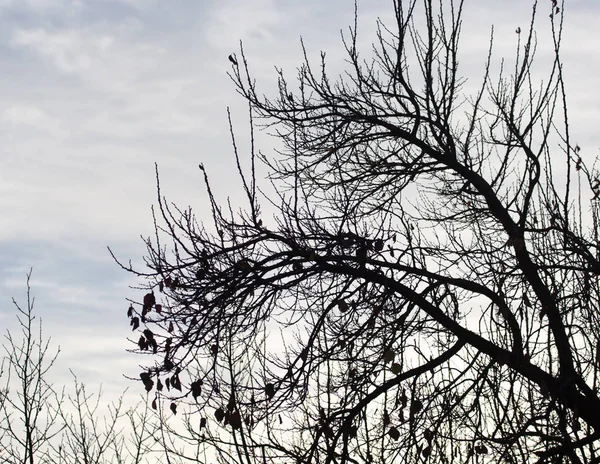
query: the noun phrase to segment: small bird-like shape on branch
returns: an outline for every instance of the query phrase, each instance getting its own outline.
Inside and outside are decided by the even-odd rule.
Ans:
[[[228,57],[229,60],[233,65],[238,66],[238,63],[233,54],[230,54]]]

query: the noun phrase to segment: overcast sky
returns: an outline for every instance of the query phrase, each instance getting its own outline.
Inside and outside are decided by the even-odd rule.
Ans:
[[[225,108],[231,106],[239,137],[246,137],[246,107],[226,75],[231,66],[226,57],[238,49],[241,39],[261,92],[273,92],[275,79],[274,66],[283,67],[291,77],[301,58],[299,40],[301,35],[312,57],[325,49],[333,69],[343,69],[340,32],[352,23],[353,1],[215,0],[0,0],[0,283],[0,330],[15,326],[11,296],[24,303],[25,273],[33,267],[32,291],[37,297],[37,315],[43,318],[46,335],[63,348],[55,374],[57,379],[66,380],[71,367],[85,383],[96,386],[102,381],[108,390],[119,391],[129,385],[121,374],[137,374],[136,364],[145,361],[125,352],[129,332],[126,297],[140,296],[127,287],[135,282],[113,263],[105,247],[110,246],[120,258],[140,264],[144,249],[140,237],[152,234],[151,206],[155,201],[154,162],[159,164],[163,193],[182,206],[192,205],[200,218],[207,211],[198,164],[204,162],[222,199],[236,190],[231,173],[234,168]],[[597,156],[599,147],[600,96],[596,86],[600,68],[600,2],[593,0],[570,0],[567,6],[564,57],[574,140],[582,146],[584,156]],[[496,62],[513,54],[517,38],[515,28],[527,28],[532,0],[467,0],[461,62],[463,75],[480,76],[491,25],[495,26]],[[375,18],[392,15],[391,0],[358,0],[362,44],[372,43]],[[548,33],[550,0],[541,0],[540,35]],[[269,140],[261,137],[261,150],[269,152]],[[543,60],[548,44],[540,44],[540,55]]]

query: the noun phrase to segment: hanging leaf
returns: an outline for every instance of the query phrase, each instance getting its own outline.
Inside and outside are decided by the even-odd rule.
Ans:
[[[190,386],[191,388],[191,392],[193,397],[196,402],[199,395],[200,397],[201,391],[202,380],[197,380],[193,382],[192,382]]]
[[[252,266],[250,262],[246,259],[241,259],[243,260],[238,261],[235,266],[240,270],[245,273],[249,272],[252,268]]]
[[[348,428],[348,437],[351,438],[356,438],[357,436],[357,427],[353,425]]]
[[[207,422],[205,417],[202,417],[200,420],[200,429],[204,428],[205,427]]]
[[[384,410],[383,419],[383,424],[384,426],[388,426],[391,422],[389,414],[387,410]]]
[[[177,413],[177,406],[175,402],[172,402],[170,406],[170,409],[174,415],[175,414]]]
[[[127,312],[127,316],[131,318],[133,316],[134,310],[133,306],[130,303],[130,305]]]
[[[388,434],[393,440],[397,441],[400,437],[400,433],[396,427],[392,427],[388,430]]]
[[[236,430],[241,428],[241,417],[239,412],[235,411],[229,415],[229,422],[233,429]]]
[[[267,396],[268,399],[272,399],[275,394],[275,388],[273,384],[272,383],[268,383],[265,387],[265,392]]]
[[[235,409],[235,399],[233,393],[232,393],[229,400],[227,404],[227,409],[230,413],[231,412]]]
[[[141,335],[138,341],[138,346],[140,350],[144,351],[147,349],[147,345],[146,340],[143,335]]]
[[[347,302],[346,301],[342,299],[337,302],[337,305],[341,313],[344,313],[348,311],[349,310],[349,306]]]
[[[179,374],[174,374],[171,378],[171,387],[178,390],[178,391],[182,391],[181,383],[179,378],[178,375]]]
[[[162,391],[163,389],[163,384],[160,379],[159,377],[157,380],[157,389],[158,391]]]
[[[384,354],[384,361],[386,364],[392,362],[394,359],[396,354],[394,350],[390,348],[391,349],[386,350]]]
[[[393,363],[391,366],[391,370],[393,374],[397,375],[401,373],[401,365],[398,363]]]
[[[145,329],[143,332],[144,335],[149,342],[151,342],[153,339],[154,341],[154,335],[152,331],[148,329]]]
[[[149,392],[151,391],[154,385],[154,381],[150,379],[149,381],[144,383],[146,391]]]
[[[147,372],[143,372],[139,374],[142,381],[147,392],[151,391],[154,385],[154,381],[151,378],[151,374]]]
[[[156,398],[154,398],[151,405],[152,409],[155,410],[157,409],[157,402]]]
[[[431,455],[432,449],[431,445],[429,445],[422,450],[422,455],[424,458],[428,458]]]
[[[306,361],[308,357],[309,351],[307,346],[306,348],[304,348],[300,354],[300,358],[304,361]]]
[[[413,399],[410,409],[411,414],[415,414],[422,410],[423,406],[423,402],[418,399]]]
[[[153,307],[156,302],[153,292],[152,292],[145,295],[143,300],[143,304],[144,308],[148,311]]]
[[[139,318],[137,317],[133,317],[130,322],[130,326],[132,326],[132,331],[134,331],[138,329],[140,324]]]
[[[478,444],[480,445],[476,445],[474,449],[476,454],[479,454],[484,455],[488,453],[488,448],[483,444]]]
[[[168,328],[168,332],[171,333],[173,332],[174,328],[174,326],[172,320],[169,324]]]
[[[160,314],[161,312],[162,314],[162,305],[160,304],[156,304],[155,307],[156,312]]]
[[[225,416],[225,413],[222,408],[218,408],[217,410],[216,408],[214,415],[215,419],[219,422],[221,422]]]

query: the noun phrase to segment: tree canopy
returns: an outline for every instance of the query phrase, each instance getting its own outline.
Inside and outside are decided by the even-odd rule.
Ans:
[[[569,134],[566,88],[560,55],[563,26],[562,6],[555,1],[533,6],[530,25],[516,30],[514,68],[494,75],[492,45],[476,94],[466,94],[459,64],[461,23],[468,2],[394,1],[395,23],[379,22],[374,48],[363,57],[357,48],[356,23],[344,37],[348,70],[334,79],[327,74],[325,54],[317,64],[307,58],[290,81],[280,69],[275,97],[259,95],[244,51],[229,57],[233,82],[250,107],[250,125],[270,128],[283,148],[276,151],[242,153],[233,145],[246,204],[239,207],[214,196],[209,173],[200,165],[211,207],[211,221],[198,222],[192,210],[169,203],[159,190],[155,238],[147,239],[147,270],[123,267],[141,277],[143,292],[133,299],[128,313],[140,352],[152,355],[140,377],[155,406],[165,401],[176,415],[186,408],[187,439],[213,447],[227,462],[354,463],[412,462],[468,463],[600,463],[600,412],[599,383],[600,349],[598,201],[600,177]],[[536,28],[549,28],[553,52],[543,82],[535,79]],[[265,166],[276,193],[265,195],[255,166]]]

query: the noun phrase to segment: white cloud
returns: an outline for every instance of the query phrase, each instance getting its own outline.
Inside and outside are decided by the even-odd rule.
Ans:
[[[11,122],[19,124],[35,124],[40,121],[45,119],[45,114],[40,109],[33,106],[23,105],[21,106],[11,106],[4,111],[2,119],[3,122]]]

